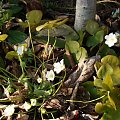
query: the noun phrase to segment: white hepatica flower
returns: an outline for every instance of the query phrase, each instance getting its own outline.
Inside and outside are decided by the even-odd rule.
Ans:
[[[54,68],[54,70],[58,75],[64,68],[65,70],[64,60],[62,59],[61,61],[53,64]]]
[[[46,77],[48,81],[49,80],[53,81],[55,77],[54,71],[53,70],[47,71]]]
[[[23,105],[24,109],[27,111],[31,108],[31,104],[27,102],[26,101]]]
[[[15,105],[13,104],[8,106],[5,108],[3,115],[4,113],[4,116],[10,116],[14,114],[15,109]]]
[[[117,36],[115,34],[111,33],[110,34],[105,36],[106,42],[105,40],[105,44],[106,44],[110,47],[114,46],[114,45],[117,41]]]

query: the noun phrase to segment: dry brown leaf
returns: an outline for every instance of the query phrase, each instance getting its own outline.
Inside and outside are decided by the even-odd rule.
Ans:
[[[46,108],[61,109],[62,106],[61,105],[59,100],[55,98],[53,99],[49,100],[51,101],[46,101],[43,106]]]

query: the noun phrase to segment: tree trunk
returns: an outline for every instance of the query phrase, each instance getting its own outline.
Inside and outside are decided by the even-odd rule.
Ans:
[[[95,17],[96,9],[96,0],[76,0],[76,9],[75,22],[74,27],[76,31],[83,30],[85,30],[85,27],[87,20],[92,19],[96,18]]]

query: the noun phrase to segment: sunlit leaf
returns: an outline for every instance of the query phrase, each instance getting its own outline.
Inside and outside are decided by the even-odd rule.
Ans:
[[[76,55],[77,62],[78,60],[80,65],[88,56],[87,51],[85,48],[81,47],[80,47],[76,54]]]
[[[105,78],[103,80],[103,85],[104,83],[107,87],[108,85],[109,90],[112,90],[113,88],[113,82],[110,74],[107,73]]]
[[[41,20],[42,16],[42,11],[40,10],[33,10],[29,12],[26,14],[26,17],[30,23],[31,24],[39,24]]]
[[[86,27],[86,31],[90,34],[93,35],[97,32],[99,28],[99,24],[96,22],[92,20],[89,20],[87,23]]]
[[[94,85],[97,87],[98,87],[102,88],[102,84],[103,80],[99,79],[95,79],[94,81]]]
[[[112,107],[116,110],[116,106],[114,101],[113,100],[110,95],[110,92],[108,90],[108,98],[110,103]]]
[[[6,34],[1,34],[0,37],[0,41],[2,41],[7,40],[5,39],[9,36]]]
[[[111,75],[113,72],[113,68],[108,64],[103,64],[100,68],[97,73],[98,78],[103,79],[106,75],[108,73]]]
[[[119,60],[116,56],[110,55],[106,55],[108,56],[103,57],[101,60],[102,63],[106,64],[107,63],[112,66],[115,67],[113,66],[118,66],[119,64]]]
[[[102,65],[103,64],[97,61],[94,66],[95,68],[96,73]]]
[[[98,113],[103,113],[104,107],[104,105],[100,102],[98,102],[95,106],[95,111]]]
[[[57,22],[55,27],[58,26],[59,26],[67,22],[68,20],[68,18],[66,18],[61,21]]]
[[[43,29],[43,28],[46,29],[53,29],[51,28],[59,26],[65,23],[68,19],[69,18],[62,19],[64,18],[59,18],[59,19],[46,22],[46,23],[37,27],[36,26],[36,31],[39,31]]]
[[[67,41],[65,45],[65,49],[69,50],[71,54],[72,53],[77,53],[77,51],[78,51],[80,47],[78,42],[76,41]]]
[[[5,58],[9,60],[13,60],[13,58],[16,58],[17,60],[18,56],[17,52],[13,51],[11,51],[6,54]]]
[[[111,75],[113,82],[114,85],[120,85],[120,67],[118,66],[116,67],[114,67],[113,70],[113,74]]]

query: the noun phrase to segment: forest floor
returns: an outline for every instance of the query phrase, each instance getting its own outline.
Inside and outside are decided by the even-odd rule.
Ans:
[[[95,63],[101,61],[99,60],[103,58],[108,55],[114,55],[118,57],[113,59],[120,60],[119,55],[120,57],[119,47],[113,46],[112,50],[106,47],[104,48],[111,51],[106,52],[104,55],[98,54],[98,46],[89,46],[83,42],[81,46],[78,44],[79,40],[77,38],[79,37],[73,28],[74,23],[75,11],[75,3],[67,6],[67,7],[62,5],[69,4],[63,0],[61,6],[61,0],[56,1],[56,3],[42,2],[44,3],[38,5],[38,0],[31,0],[30,4],[28,0],[20,0],[23,2],[6,2],[0,3],[1,8],[0,9],[0,33],[1,31],[0,38],[0,120],[99,120],[103,116],[102,120],[112,120],[113,116],[108,117],[110,113],[107,111],[109,106],[113,106],[110,109],[114,108],[119,110],[113,115],[118,115],[120,112],[120,104],[115,103],[112,98],[113,96],[107,90],[100,94],[97,93],[98,89],[94,84],[94,79],[96,75],[95,67]],[[120,0],[107,0],[101,1],[97,1],[96,13],[96,17],[95,19],[97,23],[92,24],[99,24],[99,26],[105,26],[105,32],[110,33],[114,33],[116,32],[120,34]],[[103,105],[101,103],[106,101],[106,98],[108,101],[103,104],[107,107],[104,113],[101,112],[98,114],[95,109],[96,104]],[[70,43],[69,40],[66,44],[66,39],[71,38],[77,39]],[[85,37],[85,40],[90,34],[87,30]],[[82,49],[83,53],[79,53],[78,49]],[[81,55],[82,57],[78,59],[77,55]],[[112,84],[110,79],[106,82]],[[80,35],[84,36],[84,32],[81,32]],[[100,49],[104,40],[99,45]],[[28,13],[32,10],[37,10],[35,9],[39,10]],[[102,62],[97,66],[97,67],[103,64]],[[114,90],[118,91],[119,87]],[[105,114],[109,114],[106,118]],[[42,18],[41,22],[38,20]],[[25,22],[27,18],[28,22]],[[118,64],[120,68],[120,62]],[[115,118],[114,120],[119,120]],[[102,98],[102,102],[100,101]],[[98,107],[99,109],[102,107]]]

